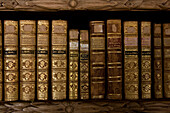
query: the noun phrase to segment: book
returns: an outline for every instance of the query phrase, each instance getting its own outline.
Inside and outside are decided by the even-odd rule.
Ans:
[[[73,100],[74,99],[78,99],[78,83],[79,71],[78,73],[79,69],[79,42],[78,37],[79,39],[79,33],[78,29],[70,29],[69,32],[69,99]]]
[[[105,70],[105,25],[104,21],[90,21],[90,77],[91,95],[91,99],[103,99],[105,96],[105,75],[106,77]]]
[[[67,21],[63,20],[52,20],[52,31],[51,50],[52,48],[51,55],[52,53],[51,63],[52,67],[51,65],[52,76],[51,80],[52,84],[52,99],[55,100],[59,100],[66,99],[66,95],[67,81]]]
[[[18,21],[9,20],[5,20],[4,23],[4,100],[7,101],[14,101],[18,100],[18,82],[18,50]]]
[[[125,99],[137,99],[139,98],[139,94],[138,90],[139,86],[139,75],[138,52],[138,22],[136,21],[125,21],[124,24],[124,87]]]
[[[80,30],[80,44],[79,42],[80,46],[80,99],[89,99],[89,36],[88,32],[89,34],[88,30]]]
[[[2,43],[2,24],[0,19],[0,101],[2,101],[3,97],[3,71],[2,73],[3,67],[3,62],[2,55],[3,57]]]
[[[108,83],[107,94],[107,98],[110,99],[122,99],[122,44],[121,27],[121,20],[107,20],[107,72],[108,76],[107,77]]]
[[[35,98],[35,63],[36,45],[36,21],[32,20],[21,20],[19,21],[20,25],[20,100],[27,101],[33,101]]]
[[[162,40],[161,26],[163,25],[159,24],[154,24],[154,97],[157,98],[163,98],[163,94],[162,79],[162,42],[161,44]]]
[[[141,24],[141,83],[142,99],[150,99],[151,97],[151,22],[146,21],[142,21]]]
[[[170,25],[169,23],[165,23],[164,25],[163,23],[163,48],[164,54],[163,52],[164,56],[163,60],[164,64],[164,97],[166,98],[170,98]]]
[[[49,72],[49,21],[47,20],[38,20],[37,31],[37,60],[36,58],[37,62],[37,99],[40,100],[47,100],[48,98],[48,88]]]

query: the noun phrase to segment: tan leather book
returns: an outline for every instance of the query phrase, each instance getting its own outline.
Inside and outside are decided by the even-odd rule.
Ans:
[[[47,100],[48,98],[48,88],[49,72],[49,21],[47,20],[38,20],[37,31],[37,99],[40,100]]]
[[[163,47],[164,51],[163,49],[164,53],[164,59],[163,57],[164,65],[164,94],[165,98],[170,98],[170,23],[166,23],[164,24],[163,25],[163,45],[164,49]]]
[[[122,99],[122,44],[121,27],[121,20],[107,20],[107,68],[108,80],[107,97],[109,99]]]
[[[142,95],[142,99],[150,99],[151,97],[151,22],[146,21],[142,21],[141,24],[141,87]]]
[[[137,99],[139,98],[139,94],[138,90],[139,86],[139,74],[138,57],[138,22],[136,21],[125,21],[124,24],[124,85],[125,99]]]
[[[89,36],[88,32],[89,34],[88,30],[80,30],[80,98],[83,99],[89,99]]]
[[[160,24],[154,24],[154,94],[155,98],[163,98],[162,78],[162,43],[161,28],[162,25]]]
[[[69,99],[78,99],[78,80],[79,74],[78,76],[79,62],[79,40],[78,42],[79,35],[79,31],[76,29],[70,29],[69,32]]]
[[[18,73],[18,21],[9,20],[5,20],[4,23],[4,100],[7,101],[14,101],[18,100],[18,76],[19,78]]]
[[[61,20],[53,20],[52,23],[52,31],[51,50],[52,48],[51,55],[52,53],[51,63],[52,67],[51,65],[52,76],[51,80],[52,84],[52,99],[55,100],[59,100],[66,99],[66,88],[67,82],[66,84],[67,78],[67,21]]]
[[[35,52],[36,46],[36,24],[35,20],[20,20],[20,100],[27,101],[33,101],[35,98],[35,61],[36,63],[35,58],[36,50]]]
[[[105,26],[104,21],[91,21],[90,24],[90,76],[91,82],[90,80],[91,92],[91,98],[94,99],[103,99],[105,96],[105,75],[106,77],[105,70]]]

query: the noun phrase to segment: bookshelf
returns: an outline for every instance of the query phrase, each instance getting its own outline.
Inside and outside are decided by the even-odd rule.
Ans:
[[[154,22],[163,23],[170,22],[170,17],[164,15],[169,15],[170,5],[170,0],[47,0],[0,0],[0,16],[1,20],[22,20],[20,19],[27,20],[25,19],[32,20],[49,20],[51,24],[52,20],[60,19],[64,20],[68,20],[68,29],[89,29],[89,21],[96,20],[102,20],[106,22],[107,19],[120,19],[123,21],[133,20],[142,21],[150,21]],[[140,100],[132,101],[124,100],[124,94],[123,96],[123,100],[119,101],[120,100],[106,100],[108,99],[102,100],[76,100],[72,101],[68,100],[58,101],[52,101],[51,96],[51,92],[49,92],[49,100],[47,101],[24,102],[20,101],[14,102],[1,102],[0,105],[2,108],[0,112],[22,112],[26,111],[33,112],[47,112],[49,109],[49,112],[57,111],[70,113],[77,112],[87,112],[85,113],[92,112],[124,112],[153,112],[157,111],[161,112],[168,112],[170,109],[166,109],[170,106],[170,99],[156,99],[144,100],[138,99]]]

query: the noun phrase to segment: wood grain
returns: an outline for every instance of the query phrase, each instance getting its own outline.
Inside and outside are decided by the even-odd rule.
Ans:
[[[51,11],[53,12],[63,10],[95,10],[114,11],[128,11],[133,11],[154,10],[170,10],[170,0],[0,0],[0,11],[46,11],[50,12]]]

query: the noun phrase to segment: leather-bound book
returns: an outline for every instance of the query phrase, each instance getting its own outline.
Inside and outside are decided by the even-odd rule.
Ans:
[[[151,22],[143,21],[141,23],[141,87],[142,95],[141,93],[142,99],[150,99],[151,97]]]
[[[167,23],[163,24],[163,45],[164,49],[163,47],[164,55],[163,61],[164,63],[164,94],[165,98],[170,98],[170,23]]]
[[[90,78],[91,94],[91,98],[94,99],[103,99],[105,96],[105,75],[106,77],[105,70],[105,25],[104,21],[91,21],[90,24]]]
[[[35,61],[36,63],[35,58],[36,50],[35,52],[36,46],[36,21],[34,20],[20,20],[20,100],[27,101],[33,101],[35,98]]]
[[[49,21],[47,20],[38,20],[37,31],[37,99],[40,100],[47,100],[48,98],[48,88],[49,72]]]
[[[59,100],[66,99],[66,91],[67,71],[67,21],[61,20],[53,20],[52,23],[52,31],[51,50],[52,48],[51,55],[51,65],[52,76],[51,80],[52,84],[52,99],[55,100]]]
[[[69,99],[78,99],[78,74],[79,64],[78,66],[79,62],[79,40],[78,42],[79,35],[79,31],[76,29],[70,29],[69,32]]]
[[[161,30],[161,24],[154,24],[154,94],[155,98],[161,98],[163,97],[162,78],[162,45],[161,41],[162,43]]]
[[[125,21],[124,24],[124,85],[125,99],[137,99],[139,98],[139,94],[138,90],[139,86],[139,74],[138,57],[138,22],[136,21]]]
[[[18,21],[9,20],[5,20],[4,23],[4,98],[5,96],[4,100],[7,101],[14,101],[18,100],[18,68]]]
[[[107,77],[108,81],[107,96],[108,99],[122,99],[122,46],[121,25],[121,20],[107,20],[107,72],[108,76]]]
[[[89,37],[88,30],[80,30],[80,98],[83,99],[89,99]]]
[[[0,19],[0,101],[4,98],[1,96],[3,96],[2,92],[3,94],[3,82],[2,84],[3,80],[3,72],[2,71],[3,67],[3,63],[2,54],[3,56],[2,49],[2,24]]]

